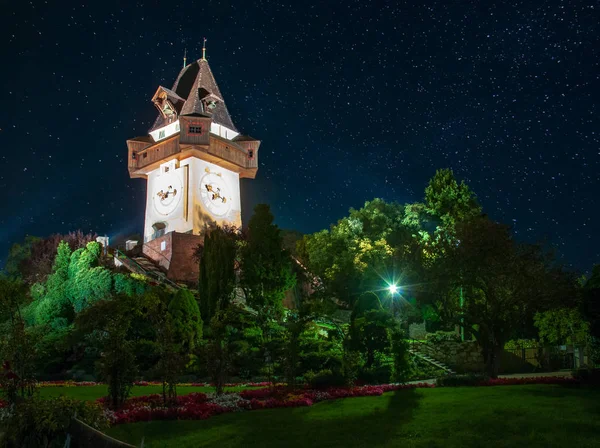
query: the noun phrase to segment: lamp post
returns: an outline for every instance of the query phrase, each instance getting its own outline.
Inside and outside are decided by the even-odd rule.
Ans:
[[[387,289],[390,294],[390,310],[395,319],[396,315],[394,305],[394,298],[396,293],[399,293],[399,289],[400,289],[397,285],[392,283],[393,284],[389,284]]]

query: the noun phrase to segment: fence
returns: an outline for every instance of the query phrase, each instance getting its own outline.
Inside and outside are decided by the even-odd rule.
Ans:
[[[504,350],[503,363],[506,369],[512,370],[527,367],[534,371],[539,370],[552,370],[575,369],[587,364],[587,355],[583,346],[563,345],[564,346],[550,347],[539,346],[529,347],[524,347]]]

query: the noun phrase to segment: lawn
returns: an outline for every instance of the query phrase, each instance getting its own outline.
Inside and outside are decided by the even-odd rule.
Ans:
[[[108,389],[106,385],[99,385],[100,386],[54,387],[44,387],[39,389],[40,396],[44,398],[56,397],[63,395],[81,400],[94,400],[107,395]],[[134,386],[131,392],[131,396],[138,396],[162,393],[162,386]],[[188,394],[194,392],[204,392],[202,393],[214,392],[214,387],[208,387],[178,386],[177,391],[179,395]],[[224,389],[232,391],[245,389],[242,387],[230,387]],[[254,386],[248,389],[255,389]]]
[[[540,385],[420,389],[401,390],[376,397],[351,398],[318,403],[311,407],[276,409],[219,415],[203,421],[158,421],[116,426],[109,430],[109,434],[119,439],[139,445],[144,436],[146,447],[154,448],[161,447],[303,447],[444,447],[598,447],[600,438],[600,391],[575,387]]]

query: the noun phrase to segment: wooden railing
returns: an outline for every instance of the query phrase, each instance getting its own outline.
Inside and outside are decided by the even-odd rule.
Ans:
[[[129,160],[129,167],[130,171],[135,171],[167,158],[182,151],[179,139],[179,134],[164,141],[158,142],[149,146],[146,142],[128,141],[130,155]],[[254,153],[254,157],[249,159],[247,150],[236,143],[220,138],[211,134],[210,143],[208,147],[204,146],[197,147],[197,149],[246,169],[258,167],[256,150]]]
[[[150,165],[155,162],[162,160],[170,156],[180,152],[179,138],[176,136],[163,142],[160,142],[146,148],[136,153],[136,156],[134,168],[138,169]]]

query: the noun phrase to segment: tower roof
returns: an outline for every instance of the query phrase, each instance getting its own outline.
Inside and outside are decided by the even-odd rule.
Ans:
[[[175,82],[172,89],[176,96],[186,100],[178,113],[183,116],[208,116],[212,114],[213,122],[224,126],[232,130],[237,132],[237,129],[233,123],[214,76],[206,59],[201,59],[190,64],[182,69]],[[208,96],[217,100],[215,108],[208,113],[205,109],[203,101],[201,101]],[[159,115],[152,128],[153,130],[163,126],[163,117]]]

